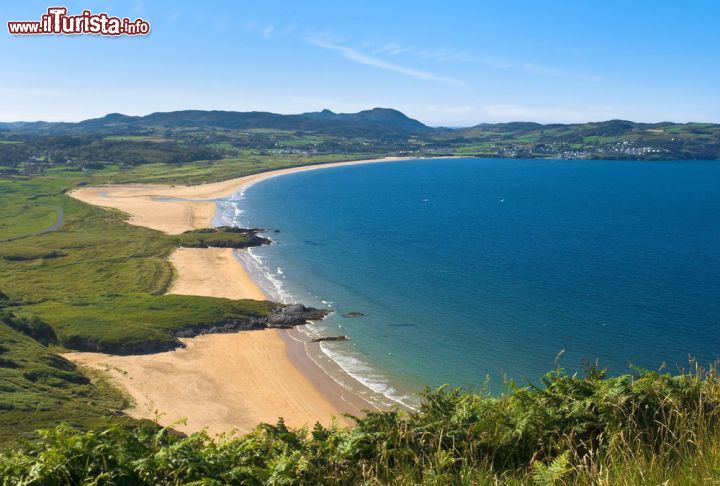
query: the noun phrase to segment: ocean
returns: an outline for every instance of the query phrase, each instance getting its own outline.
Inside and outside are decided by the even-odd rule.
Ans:
[[[558,366],[574,372],[595,361],[614,374],[628,372],[631,365],[650,369],[688,367],[690,357],[705,366],[720,356],[720,163],[699,161],[656,162],[472,159],[430,159],[339,167],[282,176],[260,182],[221,203],[220,223],[263,228],[275,244],[251,250],[244,263],[274,299],[332,308],[333,315],[309,330],[313,333],[348,336],[350,341],[323,343],[323,350],[358,380],[396,400],[413,404],[421,387],[444,385],[500,391],[504,380],[538,384],[543,374]],[[344,317],[349,312],[363,313],[362,317]]]

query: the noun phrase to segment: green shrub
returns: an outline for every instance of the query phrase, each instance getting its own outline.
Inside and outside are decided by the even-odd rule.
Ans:
[[[201,248],[217,247],[222,248],[234,248],[238,249],[258,246],[270,243],[270,240],[259,236],[260,230],[225,226],[214,228],[206,228],[188,231],[176,237],[177,245],[182,247]]]
[[[44,432],[40,441],[28,448],[0,455],[0,473],[6,484],[230,484],[614,484],[695,484],[703,480],[720,480],[720,386],[715,371],[671,375],[638,370],[634,374],[608,378],[603,371],[593,368],[581,377],[557,370],[546,375],[542,387],[508,385],[508,392],[500,396],[450,389],[426,390],[420,410],[410,413],[395,411],[369,413],[351,428],[323,427],[318,424],[312,430],[288,428],[281,418],[276,425],[262,424],[250,434],[212,439],[202,432],[185,437],[169,434],[167,429],[131,428],[118,425],[84,432],[63,426]]]
[[[42,344],[47,345],[57,343],[57,337],[53,329],[46,323],[37,317],[21,318],[15,316],[11,313],[5,310],[0,310],[0,321],[12,328],[34,339]]]

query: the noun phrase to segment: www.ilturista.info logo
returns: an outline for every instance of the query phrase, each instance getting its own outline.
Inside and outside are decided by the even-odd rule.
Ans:
[[[66,34],[70,35],[83,34],[88,34],[110,36],[133,35],[147,35],[150,31],[150,23],[140,18],[133,20],[111,16],[105,13],[94,14],[89,10],[85,10],[79,15],[67,15],[67,7],[50,7],[39,21],[7,21],[9,34],[21,35]]]

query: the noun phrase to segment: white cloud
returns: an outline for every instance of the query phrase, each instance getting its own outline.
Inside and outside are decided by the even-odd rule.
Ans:
[[[541,76],[550,76],[561,77],[586,81],[600,81],[600,76],[575,72],[542,65],[531,62],[520,63],[511,61],[502,57],[486,55],[480,55],[456,50],[439,48],[431,49],[421,49],[414,47],[403,46],[397,42],[390,42],[374,49],[371,54],[382,56],[396,56],[400,54],[408,54],[426,60],[430,60],[438,62],[463,63],[469,63],[482,64],[497,69],[514,69]]]
[[[371,52],[374,55],[382,54],[394,56],[399,54],[406,53],[414,51],[414,48],[401,46],[401,45],[395,42],[391,42],[375,49]]]
[[[437,75],[427,72],[403,66],[385,61],[364,53],[354,48],[329,42],[316,38],[310,38],[306,40],[314,46],[333,51],[338,52],[347,59],[358,63],[375,67],[385,70],[402,74],[408,76],[428,80],[437,81],[452,85],[460,86],[465,84],[464,82],[454,79]]]
[[[265,39],[270,38],[272,33],[274,29],[274,26],[269,26],[262,30],[261,34]]]
[[[442,63],[471,64],[479,64],[500,70],[515,70],[539,76],[559,77],[588,82],[596,82],[601,81],[601,77],[593,74],[589,74],[547,66],[532,62],[515,62],[499,56],[477,54],[444,48],[426,49],[404,45],[395,41],[379,45],[365,44],[369,53],[366,53],[359,49],[328,40],[329,34],[315,34],[305,40],[315,46],[339,52],[347,59],[360,63],[418,78],[439,81],[453,85],[468,85],[463,81],[400,65],[389,58],[402,57],[413,57],[427,61]],[[263,36],[268,38],[273,28],[268,32],[263,31]]]
[[[422,59],[440,62],[469,63],[476,63],[485,64],[500,69],[512,68],[514,64],[507,60],[501,58],[489,56],[480,56],[461,51],[446,49],[422,49],[402,45],[397,42],[391,42],[375,48],[372,52],[373,55],[378,55],[395,56],[401,54],[409,54]]]

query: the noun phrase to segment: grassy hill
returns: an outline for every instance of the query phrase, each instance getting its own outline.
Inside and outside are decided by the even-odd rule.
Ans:
[[[142,117],[114,114],[77,123],[0,123],[0,174],[35,174],[59,164],[86,169],[99,169],[108,164],[131,166],[160,163],[181,165],[194,162],[285,155],[312,157],[343,156],[347,158],[368,157],[376,155],[429,155],[448,154],[491,157],[660,160],[720,158],[720,125],[707,123],[637,123],[621,120],[575,124],[542,124],[526,122],[486,124],[454,129],[429,127],[393,109],[376,108],[349,114],[339,114],[326,110],[320,112],[286,115],[263,112],[242,112],[190,110],[152,114]]]
[[[266,302],[172,295],[164,295],[174,275],[166,256],[177,247],[244,247],[267,243],[256,231],[231,228],[193,231],[173,236],[125,223],[123,213],[90,206],[69,197],[64,192],[79,184],[152,180],[199,182],[209,177],[224,178],[242,175],[265,168],[298,164],[297,155],[259,161],[223,161],[176,165],[151,164],[137,169],[109,166],[101,170],[81,172],[69,167],[55,167],[34,176],[0,176],[0,196],[3,210],[0,214],[0,445],[7,447],[33,435],[35,429],[56,425],[62,421],[84,428],[117,421],[130,422],[119,413],[125,402],[119,393],[96,377],[88,375],[57,354],[69,349],[125,353],[156,351],[178,346],[177,335],[192,335],[217,326],[259,326],[277,305]],[[59,207],[64,217],[58,230],[36,234],[56,222]]]
[[[120,412],[127,404],[119,392],[96,377],[87,376],[68,361],[62,358],[46,345],[27,335],[29,326],[32,330],[33,322],[22,322],[7,309],[0,309],[0,443],[6,447],[35,437],[34,429],[53,427],[62,422],[66,422],[75,426],[86,427],[107,425],[106,417],[119,418]]]

